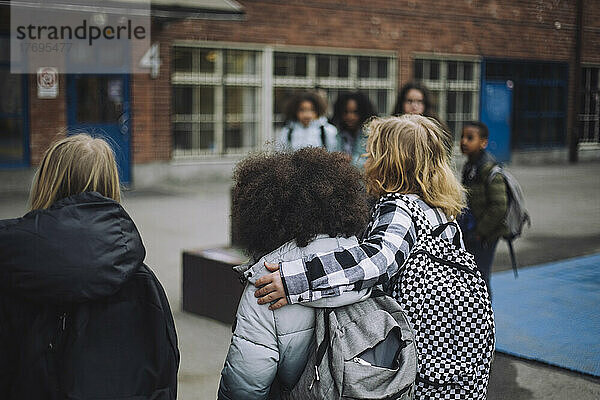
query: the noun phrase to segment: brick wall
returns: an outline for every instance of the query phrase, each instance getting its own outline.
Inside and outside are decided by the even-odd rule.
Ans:
[[[44,152],[52,142],[59,138],[64,136],[66,132],[67,122],[66,91],[66,79],[65,75],[59,75],[58,97],[54,99],[39,99],[37,96],[37,76],[33,74],[29,76],[29,106],[30,134],[30,152],[32,165],[39,165]]]
[[[161,69],[157,80],[145,75],[132,75],[131,83],[133,125],[132,150],[133,163],[140,163],[171,159],[171,110],[170,64],[171,48],[174,41],[183,40],[313,46],[339,48],[390,50],[398,54],[398,86],[411,79],[414,53],[467,55],[549,61],[565,61],[570,63],[569,86],[573,87],[574,74],[572,65],[574,53],[576,2],[564,0],[542,0],[525,2],[512,0],[437,0],[429,1],[409,0],[389,1],[339,0],[307,1],[290,3],[276,0],[240,0],[245,12],[243,21],[179,20],[153,24],[151,41],[160,43]],[[31,111],[32,161],[39,160],[41,148],[49,142],[48,137],[67,124],[63,89],[57,100],[36,100],[32,94]],[[600,64],[600,8],[595,0],[584,0],[584,41],[582,62]],[[573,95],[572,90],[569,96],[569,122],[573,114]],[[61,77],[61,90],[65,79]],[[32,80],[32,93],[36,86]]]

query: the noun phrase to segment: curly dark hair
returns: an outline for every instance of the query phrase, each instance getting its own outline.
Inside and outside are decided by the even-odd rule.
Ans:
[[[348,101],[353,100],[356,102],[360,118],[359,122],[359,126],[361,126],[370,118],[377,115],[371,102],[365,94],[360,92],[347,92],[339,95],[334,105],[334,111],[332,119],[332,123],[340,130],[346,130],[347,128],[343,120],[343,116],[345,112]]]
[[[357,235],[365,228],[369,216],[366,196],[360,173],[342,152],[331,153],[321,148],[307,147],[294,152],[259,153],[251,155],[238,163],[233,174],[234,183],[232,194],[232,230],[240,246],[252,257],[256,260],[291,240],[295,240],[298,246],[304,247],[319,234],[326,234],[332,237]]]
[[[327,104],[323,98],[317,93],[313,91],[301,91],[293,95],[287,102],[285,108],[285,114],[286,122],[297,121],[297,113],[301,103],[304,101],[308,101],[312,103],[315,111],[318,117],[320,117],[324,115],[327,109]]]
[[[410,82],[403,85],[397,97],[395,106],[392,115],[397,116],[403,115],[404,113],[403,105],[406,99],[408,92],[413,89],[417,90],[421,92],[423,96],[424,111],[423,115],[429,117],[435,117],[437,120],[437,116],[434,114],[433,107],[431,100],[431,96],[428,89],[424,86],[416,82]]]

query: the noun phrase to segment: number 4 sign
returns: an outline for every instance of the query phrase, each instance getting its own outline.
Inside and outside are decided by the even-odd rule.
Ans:
[[[159,43],[154,43],[143,56],[140,60],[139,65],[142,68],[149,68],[151,77],[154,78],[158,77],[159,72],[161,63],[159,53]]]

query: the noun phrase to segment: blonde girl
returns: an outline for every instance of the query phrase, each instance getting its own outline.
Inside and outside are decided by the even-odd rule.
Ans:
[[[21,218],[0,221],[0,368],[0,392],[6,400],[65,398],[176,398],[179,355],[172,314],[162,286],[144,262],[145,250],[136,226],[119,202],[121,197],[116,163],[112,150],[104,140],[84,134],[77,134],[57,141],[49,147],[35,176],[30,198],[31,211]]]
[[[95,192],[120,203],[121,193],[117,168],[113,152],[109,145],[102,138],[93,138],[86,134],[77,134],[61,139],[48,148],[36,173],[30,195],[31,210],[46,209],[58,200],[73,195],[86,192]]]

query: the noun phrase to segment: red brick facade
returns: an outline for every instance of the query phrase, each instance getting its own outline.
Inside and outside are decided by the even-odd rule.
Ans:
[[[51,143],[66,132],[67,124],[66,80],[65,75],[59,75],[58,96],[52,99],[39,99],[37,96],[37,77],[32,74],[29,78],[29,108],[30,130],[30,143],[31,165],[39,165],[44,152]]]
[[[396,52],[398,63],[398,86],[411,79],[414,54],[463,55],[523,60],[561,61],[569,63],[569,128],[574,114],[574,63],[576,28],[576,1],[555,0],[523,1],[498,0],[368,1],[343,1],[333,0],[294,2],[240,0],[244,10],[243,21],[187,20],[174,20],[154,23],[152,41],[160,43],[161,68],[157,80],[145,75],[133,75],[131,83],[132,117],[132,159],[135,164],[171,159],[171,49],[174,41],[201,41],[282,45],[316,46],[326,48],[387,50]],[[40,100],[35,97],[35,80],[31,79],[30,112],[31,160],[34,165],[39,161],[41,153],[56,132],[66,126],[66,106],[64,90],[54,100]],[[597,0],[584,0],[582,63],[600,66],[600,8]],[[61,77],[61,89],[65,87],[65,78]]]

